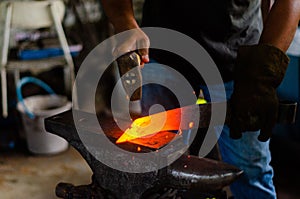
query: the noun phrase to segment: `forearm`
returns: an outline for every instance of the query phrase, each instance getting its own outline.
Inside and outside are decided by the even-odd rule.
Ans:
[[[263,20],[264,24],[266,20],[270,10],[274,2],[274,0],[262,0],[261,3],[261,8]]]
[[[116,32],[120,32],[126,30],[135,28],[139,27],[135,19],[133,9],[132,0],[101,0],[102,5],[105,13],[110,21],[114,27]]]
[[[269,44],[274,46],[282,50],[282,51],[286,51],[292,41],[300,19],[300,0],[276,0],[269,13],[264,24],[264,28],[260,39],[260,43]]]

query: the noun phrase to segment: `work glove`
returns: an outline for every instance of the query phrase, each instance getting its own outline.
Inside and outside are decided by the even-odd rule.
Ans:
[[[271,136],[272,131],[277,119],[279,102],[277,97],[276,90],[283,78],[289,62],[289,59],[287,55],[279,49],[273,46],[264,44],[257,44],[259,45],[243,46],[239,48],[236,62],[234,70],[234,88],[232,96],[230,100],[231,110],[230,133],[230,138],[237,139],[242,136],[242,132],[249,131],[254,131],[261,130],[257,140],[263,141],[267,141]]]

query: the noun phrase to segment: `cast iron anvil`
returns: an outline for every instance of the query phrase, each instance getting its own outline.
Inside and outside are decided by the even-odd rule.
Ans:
[[[183,152],[175,148],[170,154],[181,154],[180,157],[168,166],[149,172],[143,173],[134,173],[121,171],[110,167],[100,161],[95,156],[95,154],[101,156],[105,154],[113,160],[114,156],[110,152],[96,146],[89,146],[88,151],[81,138],[78,134],[78,128],[75,127],[72,111],[71,110],[45,119],[45,127],[48,132],[55,134],[64,138],[79,152],[89,165],[93,172],[92,183],[88,185],[76,186],[65,183],[59,183],[56,188],[56,195],[61,198],[75,199],[92,198],[134,199],[161,198],[191,198],[189,197],[183,197],[190,191],[197,191],[197,198],[205,198],[209,197],[222,198],[226,198],[226,193],[221,191],[224,187],[229,185],[239,177],[243,172],[239,169],[226,163],[219,161],[187,155]],[[98,116],[103,131],[108,132],[106,135],[99,133],[96,128],[100,124],[95,124],[89,119],[92,114],[80,112],[81,117],[79,123],[87,138],[91,140],[96,140],[104,136],[114,143],[123,132],[117,127],[113,119],[106,115]],[[118,146],[129,151],[137,152],[138,147],[138,153],[144,153],[153,152],[153,149],[141,145],[130,143],[123,143]],[[132,158],[125,157],[124,163],[132,165],[134,167],[140,167],[139,160]],[[169,155],[162,157],[158,157],[164,161],[168,161]],[[149,167],[156,167],[157,165],[150,163]],[[182,143],[183,140],[177,139],[178,143]],[[124,157],[117,157],[121,159]]]

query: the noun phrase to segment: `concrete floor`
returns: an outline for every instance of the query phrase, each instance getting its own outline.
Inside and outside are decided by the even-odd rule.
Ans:
[[[62,182],[71,183],[75,185],[89,184],[90,182],[92,172],[84,160],[80,155],[72,146],[66,151],[56,155],[46,156],[40,156],[16,153],[11,154],[1,154],[0,159],[0,199],[56,199],[55,190],[57,183]]]

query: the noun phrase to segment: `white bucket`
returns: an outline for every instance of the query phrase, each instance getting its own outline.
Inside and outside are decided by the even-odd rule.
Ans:
[[[68,101],[66,97],[57,95],[34,95],[36,96],[31,96],[24,99],[24,103],[27,109],[35,115],[35,118],[30,118],[25,112],[23,104],[20,102],[18,102],[17,107],[21,114],[23,125],[26,137],[27,145],[30,152],[37,154],[53,154],[61,152],[68,148],[68,142],[64,139],[56,135],[46,132],[44,126],[44,119],[47,117],[69,110],[71,107],[71,102]]]
[[[24,77],[18,82],[16,91],[18,100],[17,108],[21,115],[27,143],[27,146],[30,152],[37,154],[55,154],[63,151],[67,149],[69,145],[67,141],[61,137],[47,132],[44,127],[44,119],[51,116],[71,109],[71,102],[67,100],[66,96],[56,95],[52,88],[48,86],[45,82],[33,77]],[[41,87],[49,93],[49,95],[36,95],[28,97],[24,99],[21,91],[23,86],[28,83],[32,83],[37,85]]]

